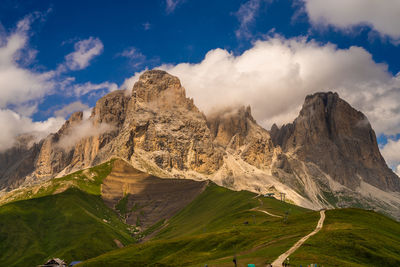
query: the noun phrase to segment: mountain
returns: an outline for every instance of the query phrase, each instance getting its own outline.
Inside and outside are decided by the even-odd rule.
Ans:
[[[0,182],[1,188],[9,190],[21,186],[29,186],[104,162],[114,157],[124,159],[140,171],[162,178],[182,178],[213,181],[220,185],[236,190],[247,190],[259,193],[273,192],[277,195],[284,192],[288,200],[301,206],[312,209],[353,206],[379,210],[400,219],[400,179],[388,168],[379,151],[374,133],[366,117],[343,100],[336,93],[318,93],[306,97],[302,110],[294,122],[279,128],[275,125],[270,132],[260,126],[252,116],[250,107],[232,107],[218,110],[206,117],[194,104],[193,99],[187,98],[178,78],[159,70],[151,70],[142,74],[130,93],[123,91],[113,91],[99,100],[87,119],[82,112],[73,113],[58,132],[50,135],[39,143],[22,145],[0,154],[0,166],[6,166],[11,162],[11,168],[1,174]]]
[[[339,97],[337,93],[327,92],[329,93],[317,93],[306,97],[305,101],[299,115],[292,124],[283,125],[280,129],[275,125],[271,128],[271,136],[275,145],[281,147],[285,155],[299,162],[304,163],[305,173],[316,182],[324,198],[337,207],[355,206],[367,208],[377,208],[383,211],[391,211],[398,219],[399,205],[400,179],[387,165],[380,153],[375,134],[366,116],[353,108],[346,102]],[[296,172],[302,168],[291,167]]]
[[[354,190],[364,182],[386,191],[400,191],[400,178],[388,168],[379,150],[375,133],[365,115],[354,109],[346,102],[338,97],[338,93],[318,93],[306,97],[303,107],[295,121],[291,124],[285,125],[279,130],[275,125],[271,131],[274,143],[282,148],[285,153],[295,154],[302,161],[314,163],[333,179],[343,185]]]
[[[16,188],[24,182],[26,177],[32,173],[35,169],[34,163],[40,151],[42,144],[42,140],[40,143],[36,144],[33,137],[28,135],[22,135],[17,138],[16,144],[10,149],[0,154],[0,188]]]

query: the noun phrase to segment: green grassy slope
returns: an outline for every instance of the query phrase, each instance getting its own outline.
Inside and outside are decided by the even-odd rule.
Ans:
[[[207,263],[211,266],[232,266],[232,255],[236,254],[239,262],[264,264],[270,262],[304,235],[310,232],[315,227],[319,217],[318,213],[304,209],[272,199],[264,199],[260,202],[255,194],[246,191],[236,192],[220,187],[214,184],[210,184],[205,191],[201,194],[189,205],[163,225],[152,241],[140,244],[131,245],[122,249],[115,250],[85,262],[80,266],[198,266]],[[292,210],[286,223],[282,218],[272,217],[254,209],[255,208],[263,209],[283,215],[288,209]]]
[[[241,267],[251,263],[261,266],[271,262],[288,249],[296,242],[314,229],[320,213],[311,211],[272,199],[260,197],[254,198],[255,194],[247,192],[235,192],[212,184],[189,205],[163,225],[151,241],[141,244],[136,244],[112,251],[84,262],[81,266],[205,266],[232,266],[232,259],[235,254]],[[319,233],[312,237],[290,257],[291,266],[306,266],[312,263],[322,264],[324,266],[400,266],[400,223],[375,212],[357,209],[327,210],[325,224]],[[289,215],[286,223],[280,218],[272,217],[257,211],[261,209],[283,217],[289,210]]]
[[[19,201],[0,206],[0,266],[33,266],[44,263],[48,257],[58,257],[68,261],[85,259],[99,255],[110,250],[118,248],[114,240],[115,238],[126,245],[133,242],[126,225],[121,222],[115,212],[107,208],[100,197],[88,194],[75,188],[71,188],[62,193],[28,200]]]
[[[189,205],[175,216],[168,221],[168,226],[157,235],[156,239],[164,239],[203,233],[204,231],[208,232],[222,230],[236,225],[240,225],[247,221],[250,223],[254,223],[253,215],[260,221],[270,217],[258,211],[251,211],[256,208],[268,211],[274,214],[281,215],[288,211],[292,214],[299,214],[310,211],[297,206],[282,202],[272,198],[267,198],[261,197],[255,198],[257,194],[246,191],[233,191],[216,185],[211,183],[205,191],[201,194]]]
[[[347,266],[351,267],[362,266],[400,266],[400,223],[375,212],[357,209],[340,209],[326,211],[326,216],[325,225],[319,233],[310,239],[297,251],[291,257],[291,261],[297,266],[313,263],[323,264],[323,266]]]
[[[101,186],[103,179],[105,179],[111,171],[114,160],[109,161],[88,169],[78,171],[60,178],[55,178],[36,186],[15,190],[6,195],[3,199],[0,199],[0,205],[15,201],[42,197],[62,192],[68,188],[73,187],[79,188],[82,191],[94,195],[101,195]]]
[[[251,263],[261,266],[271,262],[288,249],[302,237],[313,231],[319,219],[319,212],[312,211],[271,198],[266,198],[247,191],[236,192],[216,185],[210,182],[207,187],[196,199],[167,221],[161,220],[135,237],[139,239],[147,235],[146,242],[136,244],[132,234],[135,229],[123,223],[117,212],[107,207],[101,198],[101,185],[104,178],[111,172],[113,160],[90,169],[80,171],[61,178],[54,179],[32,188],[17,190],[0,208],[0,266],[34,266],[42,263],[50,257],[58,257],[67,261],[76,260],[87,260],[79,266],[205,266],[232,266],[232,260],[235,254],[241,267]],[[311,263],[323,264],[323,266],[400,266],[400,223],[374,212],[356,209],[326,210],[326,218],[324,226],[320,232],[311,238],[290,257],[292,266],[306,266]],[[126,214],[126,196],[116,206],[121,214]],[[270,216],[261,211],[266,211],[279,217]],[[118,248],[119,241],[127,247]]]
[[[126,245],[135,241],[131,236],[131,228],[122,222],[116,212],[108,208],[101,198],[101,185],[104,178],[111,172],[113,160],[92,168],[76,172],[61,178],[53,179],[41,185],[15,191],[6,204],[0,205],[0,266],[33,266],[44,263],[45,260],[51,257],[58,257],[67,261],[87,259],[117,248],[116,240]]]

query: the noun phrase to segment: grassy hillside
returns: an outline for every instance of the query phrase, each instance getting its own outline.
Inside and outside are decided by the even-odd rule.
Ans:
[[[270,262],[287,249],[302,236],[311,231],[315,227],[319,217],[318,213],[287,204],[274,199],[255,198],[255,194],[246,191],[236,192],[220,187],[211,183],[206,190],[184,209],[164,224],[152,240],[145,243],[132,245],[122,249],[112,251],[96,258],[87,261],[80,266],[189,266],[197,266],[207,264],[211,266],[231,266],[233,255],[237,256],[239,263],[252,263],[263,264]],[[289,217],[285,223],[282,218],[273,217],[259,211],[254,210],[254,208],[264,209],[277,214],[284,214],[290,209]]]
[[[15,190],[5,195],[0,201],[0,205],[9,202],[42,197],[58,193],[72,187],[78,188],[82,191],[94,195],[101,195],[101,185],[104,178],[108,176],[112,170],[113,162],[116,160],[112,160],[91,168],[75,172],[60,178],[55,178],[41,184],[32,187]]]
[[[260,212],[252,210],[256,208],[268,211],[274,214],[283,216],[286,211],[291,214],[300,214],[311,211],[297,206],[282,202],[272,198],[257,197],[257,195],[248,191],[244,191],[236,192],[216,185],[211,183],[206,190],[184,209],[175,216],[168,222],[168,226],[161,230],[155,239],[165,239],[209,232],[213,232],[226,229],[234,226],[241,225],[247,221],[252,224],[273,218]],[[282,219],[277,220],[282,222]]]
[[[14,191],[7,200],[0,208],[0,266],[34,266],[42,263],[50,257],[58,257],[68,261],[87,259],[117,248],[117,243],[129,244],[135,241],[131,234],[133,228],[123,223],[115,212],[106,206],[101,198],[101,185],[103,180],[112,170],[113,160],[92,168],[76,172],[61,178],[56,178],[35,187]]]
[[[314,230],[320,214],[269,198],[258,197],[248,192],[236,192],[211,184],[198,198],[167,222],[157,224],[160,228],[151,241],[145,243],[132,245],[109,252],[85,262],[79,266],[205,266],[232,266],[232,258],[236,255],[239,267],[252,263],[261,266],[271,262],[288,249],[303,236]],[[319,233],[312,237],[290,257],[291,266],[305,266],[314,263],[325,266],[400,266],[400,223],[375,212],[356,209],[327,210],[325,225]],[[265,210],[272,214],[283,216],[288,213],[286,223],[282,218],[269,216],[257,210]]]
[[[112,171],[115,161],[111,161],[89,169],[80,171],[61,178],[54,179],[35,187],[16,191],[0,208],[0,266],[34,266],[42,263],[50,257],[58,257],[67,261],[78,260],[87,260],[79,266],[205,266],[232,266],[232,260],[235,255],[239,266],[246,266],[251,263],[261,266],[271,262],[288,249],[302,237],[311,232],[315,227],[319,218],[319,212],[312,211],[271,198],[266,198],[247,191],[236,192],[216,185],[210,182],[204,191],[189,204],[168,220],[162,219],[135,237],[131,237],[135,227],[124,224],[117,212],[106,206],[101,196],[101,188],[103,181]],[[290,257],[292,266],[306,266],[311,263],[323,264],[323,266],[400,266],[400,223],[374,212],[356,209],[327,210],[325,224],[319,233],[312,237]],[[118,202],[116,207],[122,215],[126,213],[128,194]],[[157,207],[159,203],[149,201],[149,205]],[[143,236],[146,241],[136,243]],[[127,245],[123,248],[118,248],[119,244]]]
[[[291,259],[295,266],[299,266],[305,263],[318,263],[327,266],[347,266],[351,267],[366,266],[400,266],[400,223],[380,214],[370,211],[355,209],[340,209],[326,211],[326,216],[325,225],[319,233],[308,241],[297,251],[292,255]]]
[[[33,266],[44,263],[48,257],[58,257],[68,261],[75,260],[81,260],[93,257],[118,247],[114,239],[124,244],[128,244],[134,241],[130,235],[126,225],[121,222],[115,212],[107,208],[100,197],[88,194],[75,188],[71,188],[62,193],[28,200],[19,201],[0,206],[0,266]]]

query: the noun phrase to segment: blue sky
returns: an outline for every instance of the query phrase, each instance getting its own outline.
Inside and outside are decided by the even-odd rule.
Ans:
[[[196,104],[207,113],[214,105],[251,104],[256,119],[268,129],[273,121],[281,124],[291,121],[296,115],[306,95],[316,91],[334,90],[367,115],[377,133],[384,156],[393,168],[400,164],[400,141],[400,75],[400,3],[396,0],[379,1],[367,0],[361,3],[355,0],[245,0],[215,1],[202,0],[102,1],[3,0],[0,9],[0,121],[8,126],[0,140],[0,149],[9,148],[18,134],[34,131],[44,135],[58,127],[71,112],[92,107],[101,96],[112,90],[129,88],[143,70],[157,67],[167,70],[181,78],[189,96],[194,98]]]

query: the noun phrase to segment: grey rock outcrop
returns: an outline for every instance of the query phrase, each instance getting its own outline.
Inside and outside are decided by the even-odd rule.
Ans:
[[[351,107],[347,102],[338,97],[338,93],[318,93],[306,97],[303,107],[293,124],[284,125],[280,130],[274,125],[271,130],[272,138],[275,144],[281,146],[285,153],[295,154],[302,161],[314,163],[335,180],[341,184],[354,190],[360,186],[360,182],[364,181],[385,191],[400,191],[400,178],[389,169],[380,153],[374,132],[365,115]]]
[[[28,135],[23,135],[18,137],[16,143],[14,147],[0,154],[0,189],[5,188],[16,188],[22,184],[25,180],[25,177],[31,174],[35,169],[35,163],[41,148],[43,141],[35,144],[33,136]]]
[[[271,138],[269,132],[258,125],[252,116],[250,107],[245,107],[243,106],[238,108],[232,107],[215,112],[207,117],[207,123],[214,138],[214,143],[226,149],[233,150],[233,152],[239,154],[244,161],[261,169],[267,168],[271,165],[275,149]]]
[[[30,173],[30,181],[43,180],[95,165],[112,157],[117,156],[136,163],[142,160],[143,155],[147,155],[145,166],[140,166],[145,170],[151,166],[159,168],[164,175],[183,177],[179,172],[194,171],[203,174],[210,174],[218,170],[222,163],[223,152],[214,146],[213,138],[207,125],[206,118],[193,103],[193,100],[186,97],[185,90],[181,85],[179,79],[163,71],[154,70],[145,72],[135,84],[131,95],[127,95],[127,91],[114,91],[101,98],[93,109],[89,118],[84,118],[82,112],[77,112],[71,115],[57,133],[51,134],[40,143],[35,145],[30,155],[29,162],[30,166],[21,173],[10,170],[13,175],[3,175],[2,187],[12,185],[9,181],[21,180]],[[20,147],[0,155],[3,159],[1,163],[6,164],[11,158],[16,157],[23,152]],[[23,167],[23,162],[17,162],[15,169]],[[179,173],[171,174],[174,169]]]

